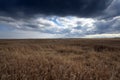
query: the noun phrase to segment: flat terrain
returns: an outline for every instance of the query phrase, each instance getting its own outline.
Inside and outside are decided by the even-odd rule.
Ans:
[[[32,40],[0,40],[0,80],[120,80],[120,38],[115,38],[113,39],[44,39],[38,40],[40,39]]]

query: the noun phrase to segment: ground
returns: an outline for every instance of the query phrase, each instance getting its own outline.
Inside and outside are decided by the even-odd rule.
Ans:
[[[112,39],[45,39],[17,40],[0,40],[0,80],[120,80],[120,38],[114,38]]]

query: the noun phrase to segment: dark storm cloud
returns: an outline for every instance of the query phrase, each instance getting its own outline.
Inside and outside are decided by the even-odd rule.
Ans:
[[[97,16],[103,12],[109,5],[113,0],[0,0],[0,15],[16,17],[22,17],[27,15],[28,16],[32,16],[37,14],[50,15],[64,16],[71,15],[83,17],[90,17]]]
[[[0,0],[0,31],[5,30],[4,26],[15,30],[24,32],[25,31],[26,33],[29,32],[29,31],[38,33],[38,32],[50,34],[55,35],[59,35],[67,37],[83,37],[87,35],[91,35],[100,34],[98,35],[105,34],[120,34],[120,8],[119,10],[120,4],[120,0]]]
[[[113,18],[115,16],[120,16],[120,0],[114,0],[111,5],[110,5],[108,9],[106,9],[105,13],[106,11],[106,17],[111,18],[109,17]]]

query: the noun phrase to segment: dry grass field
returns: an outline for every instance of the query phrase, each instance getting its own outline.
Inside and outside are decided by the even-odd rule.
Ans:
[[[116,38],[112,39],[55,39],[27,40],[0,40],[0,80],[120,80],[120,40],[119,38]]]

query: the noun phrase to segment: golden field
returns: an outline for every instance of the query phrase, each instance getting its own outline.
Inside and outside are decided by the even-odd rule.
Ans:
[[[120,80],[120,38],[115,38],[113,39],[45,39],[17,40],[0,40],[0,80]]]

